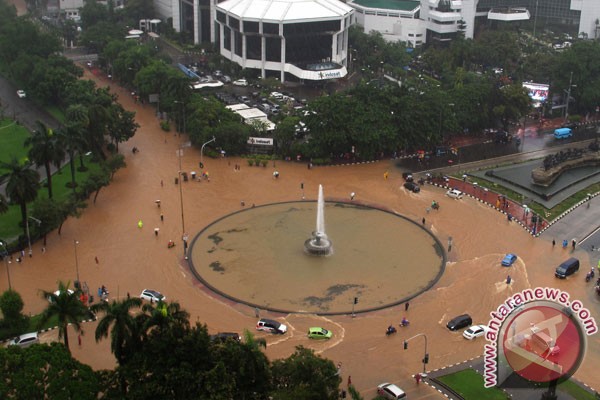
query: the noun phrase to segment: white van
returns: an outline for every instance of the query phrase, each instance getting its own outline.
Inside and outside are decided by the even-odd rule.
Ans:
[[[39,342],[38,332],[32,332],[28,333],[18,336],[10,341],[8,345],[11,346],[15,345],[24,348],[28,347]]]

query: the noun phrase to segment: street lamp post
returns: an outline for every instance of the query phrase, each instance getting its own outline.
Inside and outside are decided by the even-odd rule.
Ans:
[[[564,121],[567,122],[569,114],[568,108],[569,110],[569,104],[571,97],[571,90],[573,87],[577,87],[577,85],[573,85],[572,83],[573,73],[572,71],[570,74],[569,86],[567,92],[567,96],[565,108],[565,114]]]
[[[182,124],[183,128],[182,130],[185,135],[186,131],[186,103],[182,101],[179,101],[175,100],[174,103],[178,104],[182,104],[183,110],[183,119]]]
[[[41,225],[41,223],[42,221],[38,219],[31,216],[28,216],[26,222],[26,230],[28,242],[29,255],[31,258],[32,254],[32,249],[30,237],[29,223],[29,219],[33,220],[39,225],[37,226]]]
[[[202,166],[201,168],[203,168],[203,151],[205,146],[210,143],[215,141],[217,139],[213,136],[214,137],[210,140],[206,142],[201,146],[201,150],[200,163]]]
[[[73,240],[74,246],[75,263],[76,267],[76,273],[77,283],[75,286],[77,287],[79,284],[80,286],[80,280],[79,271],[78,262],[77,245],[80,243],[76,240]]]
[[[10,262],[8,259],[9,255],[7,248],[7,243],[4,241],[0,240],[0,245],[4,247],[4,250],[3,257],[5,261],[5,265],[7,273],[8,284],[9,290],[12,290],[10,274],[10,270],[9,266]]]
[[[425,341],[425,350],[423,360],[422,359],[423,365],[423,372],[420,376],[425,377],[427,376],[426,371],[426,365],[429,361],[429,355],[427,351],[427,337],[425,334],[421,333],[414,336],[404,341],[404,349],[405,351],[408,347],[408,342],[420,336],[424,337]]]

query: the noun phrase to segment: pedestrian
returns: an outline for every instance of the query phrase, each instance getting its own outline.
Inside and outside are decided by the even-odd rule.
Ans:
[[[422,224],[425,225],[426,221],[425,217],[423,217],[422,220]]]
[[[138,221],[138,228],[142,229],[141,228],[143,227],[143,223],[141,219]]]
[[[352,384],[351,376],[349,375],[348,378],[347,385],[349,388]]]
[[[127,297],[128,301],[130,298],[130,294],[131,293],[127,292]]]
[[[511,284],[512,279],[509,274],[508,276],[507,274],[506,283],[507,285]]]
[[[408,311],[410,304],[407,300],[404,305],[405,311]]]
[[[415,380],[417,385],[419,385],[419,384],[421,380],[421,378],[422,378],[420,373],[416,373],[418,374],[415,374]]]
[[[158,227],[154,229],[155,236],[158,236],[159,230],[159,228]]]
[[[155,203],[156,203],[158,208],[162,207],[161,206],[161,201],[157,199],[156,201],[155,199]]]
[[[564,238],[562,245],[563,248],[566,248],[568,245],[568,241],[565,239]]]
[[[245,206],[245,201],[243,200],[242,199],[240,203],[242,208],[243,207]]]
[[[82,345],[82,341],[81,334],[79,334],[78,337],[78,344],[80,348]]]
[[[28,253],[30,258],[32,257],[32,249],[30,249]]]
[[[164,183],[162,179],[161,181],[160,184],[161,182],[161,187],[165,186],[164,185]]]
[[[388,171],[385,171],[384,175],[384,179],[387,180],[388,178],[388,173],[389,175]]]
[[[354,193],[356,192],[351,192],[350,196],[350,200],[353,201],[356,194]]]
[[[43,255],[46,251],[46,249],[44,245],[41,250],[42,252]]]
[[[574,239],[572,239],[572,249],[574,250],[576,246],[576,240]]]
[[[160,217],[161,222],[164,222],[164,216],[161,212]]]
[[[25,251],[23,250],[21,250],[21,257],[23,258],[25,255]]]
[[[552,241],[552,247],[554,248],[556,243],[554,238]]]
[[[97,256],[95,256],[95,263],[98,264],[99,264],[99,260]]]

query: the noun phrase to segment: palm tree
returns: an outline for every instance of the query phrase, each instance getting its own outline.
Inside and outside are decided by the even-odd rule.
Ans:
[[[52,188],[52,180],[51,163],[59,168],[65,157],[65,152],[63,148],[59,143],[52,129],[47,127],[44,123],[37,121],[37,128],[29,138],[25,142],[25,146],[31,146],[28,154],[30,159],[38,166],[44,166],[46,173],[49,199],[53,197]]]
[[[69,282],[65,283],[58,281],[58,292],[50,292],[42,291],[42,298],[49,300],[49,305],[42,313],[38,324],[40,328],[52,317],[58,317],[58,334],[59,340],[63,338],[66,349],[70,352],[67,326],[71,324],[76,332],[81,332],[81,319],[85,316],[86,308],[79,298],[81,293],[79,289],[74,291],[69,289]]]
[[[79,154],[80,166],[78,171],[86,171],[87,169],[83,163],[83,154],[87,149],[88,144],[86,138],[90,122],[89,115],[89,111],[86,106],[79,104],[75,104],[68,107],[66,112],[67,126],[70,131],[68,132],[69,136],[69,144],[71,147],[71,159],[76,150]]]
[[[0,178],[0,183],[7,182],[5,192],[12,203],[19,204],[21,209],[22,223],[25,236],[27,233],[27,203],[31,202],[36,199],[40,185],[39,180],[39,175],[37,171],[31,168],[31,163],[27,162],[23,163],[19,162],[14,156],[10,162],[0,162],[0,168],[10,171]]]
[[[9,207],[8,201],[4,195],[0,194],[0,214],[6,213],[8,211]]]
[[[141,309],[149,315],[146,321],[145,326],[145,331],[149,332],[156,330],[160,333],[175,328],[189,329],[189,313],[181,308],[180,304],[176,302],[167,303],[160,301],[156,304],[155,308],[153,304],[145,304]]]
[[[75,154],[77,151],[81,155],[85,145],[85,141],[82,134],[83,128],[77,123],[69,123],[66,127],[61,129],[58,133],[59,141],[68,154],[71,176],[71,181],[69,185],[74,190],[77,185],[75,175]]]
[[[108,336],[110,326],[113,325],[110,331],[111,339],[111,350],[119,363],[122,367],[128,361],[129,357],[133,354],[131,350],[137,349],[136,342],[141,342],[141,338],[136,333],[140,331],[136,327],[137,322],[135,318],[131,313],[131,309],[140,307],[143,301],[139,298],[129,298],[122,301],[114,301],[110,303],[103,301],[91,307],[92,312],[103,312],[104,316],[99,322],[95,332],[95,338],[97,342]]]

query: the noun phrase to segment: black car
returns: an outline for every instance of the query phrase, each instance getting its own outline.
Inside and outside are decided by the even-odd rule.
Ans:
[[[408,182],[412,182],[414,179],[412,173],[413,172],[404,172],[402,175],[403,179]]]
[[[405,182],[404,185],[405,188],[415,193],[419,193],[420,192],[420,188],[418,184],[414,182],[410,181],[412,182]]]
[[[218,333],[210,336],[210,339],[214,342],[224,342],[228,340],[233,340],[238,342],[241,341],[241,337],[238,333],[230,332],[220,332]]]
[[[447,328],[452,331],[455,331],[469,326],[472,325],[472,319],[468,314],[464,314],[451,319],[447,324]]]

